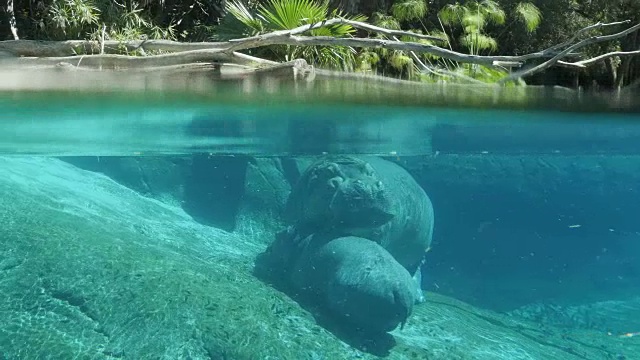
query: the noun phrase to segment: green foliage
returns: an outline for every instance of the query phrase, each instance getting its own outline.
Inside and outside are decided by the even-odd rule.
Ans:
[[[400,21],[405,21],[418,20],[424,17],[427,13],[427,5],[425,0],[398,0],[392,5],[391,10],[393,17]]]
[[[228,0],[225,14],[224,0],[145,0],[137,3],[133,0],[40,0],[35,1],[16,1],[13,6],[21,39],[63,40],[74,39],[107,39],[124,41],[135,39],[164,39],[194,41],[222,40],[286,29],[344,14],[328,5],[339,3],[334,0]],[[546,48],[566,40],[579,29],[597,22],[614,22],[628,19],[635,23],[640,22],[640,1],[628,0],[387,0],[384,7],[373,6],[374,1],[341,2],[369,14],[376,10],[370,21],[375,25],[390,29],[404,29],[449,39],[447,44],[408,37],[400,40],[447,47],[455,51],[483,54],[498,52],[505,54],[523,54]],[[418,54],[380,49],[363,49],[358,51],[343,47],[313,47],[271,46],[267,48],[251,50],[251,54],[277,60],[285,60],[300,57],[320,67],[366,71],[414,79],[435,77],[419,63],[424,62],[431,69],[442,69],[489,82],[494,78],[492,70],[507,71],[503,69],[476,67],[466,68],[452,61],[427,54]],[[581,71],[581,78],[621,85],[632,83],[640,73],[640,61],[633,57],[619,58],[614,57]],[[595,44],[582,49],[580,54],[572,56],[572,61],[612,51],[629,51],[639,49],[640,37],[631,35],[611,42]],[[351,36],[354,29],[339,25],[328,29],[314,29],[310,35]],[[622,28],[606,28],[592,31],[589,35],[607,34]],[[566,69],[553,69],[563,73],[563,78],[570,79],[577,75]],[[12,38],[7,25],[0,32],[4,39]],[[440,74],[434,78],[449,81],[460,81]],[[371,33],[371,37],[389,40],[394,38]],[[365,17],[353,17],[361,21]]]
[[[177,39],[177,34],[173,24],[160,25],[155,22],[151,13],[135,3],[130,3],[130,6],[121,5],[116,2],[105,0],[52,0],[40,2],[32,11],[19,13],[21,18],[30,17],[30,22],[36,24],[35,29],[28,29],[22,33],[28,38],[34,37],[41,39],[53,40],[84,39],[102,39],[103,27],[105,39],[122,40],[128,40],[145,38],[160,39]]]
[[[223,23],[223,26],[219,27],[219,36],[225,36],[225,29],[232,37],[241,34],[240,37],[248,36],[252,36],[266,31],[263,22],[254,15],[244,4],[236,0],[228,2],[226,9],[230,15],[225,18],[225,20],[231,19],[231,21],[236,20],[232,26]],[[227,29],[224,25],[229,26]]]
[[[132,7],[129,9],[121,7],[111,7],[107,17],[109,25],[107,27],[106,37],[109,39],[122,41],[145,38],[154,39],[176,39],[176,34],[173,23],[165,27],[161,27],[153,23],[145,13],[144,9],[139,8],[137,4],[132,4]],[[101,34],[100,29],[92,35],[93,39],[98,38]]]
[[[460,43],[470,49],[472,53],[476,50],[489,50],[493,51],[497,50],[498,46],[496,39],[484,34],[475,31],[471,32],[468,32],[460,37]]]
[[[380,73],[390,75],[413,77],[416,72],[414,61],[406,52],[381,48],[376,49],[368,49],[361,52],[357,57],[357,71]],[[373,14],[371,21],[373,25],[384,28],[394,30],[400,30],[401,28],[399,20],[393,16],[388,15],[377,12]],[[387,39],[385,35],[377,33],[373,36],[383,39]],[[406,37],[401,40],[410,41],[414,41],[415,37],[410,39]]]
[[[339,10],[330,10],[328,0],[320,2],[312,0],[268,0],[263,4],[259,4],[255,9],[251,9],[238,0],[233,0],[226,5],[228,13],[219,27],[217,38],[223,39],[237,38],[281,30],[289,30],[300,26],[317,23],[335,17],[343,17],[358,21],[366,20],[365,16],[356,16],[348,17]],[[277,60],[290,60],[301,58],[314,65],[326,68],[352,70],[356,67],[356,52],[352,47],[336,46],[269,46],[269,47],[254,50],[255,55]],[[356,31],[352,26],[344,24],[337,24],[308,31],[311,36],[349,37]]]
[[[518,3],[516,7],[515,13],[518,18],[524,23],[527,30],[530,33],[539,27],[542,19],[542,14],[538,8],[534,5],[530,3]]]
[[[397,0],[391,7],[390,14],[374,13],[371,23],[380,27],[397,30],[402,28],[401,24],[409,25],[409,31],[439,37],[446,42],[436,42],[403,35],[399,40],[438,46],[448,45],[452,48],[457,47],[465,48],[472,55],[495,51],[500,47],[497,38],[491,36],[488,30],[505,25],[507,20],[507,14],[498,1],[490,0],[470,0],[463,3],[446,3],[436,13],[437,22],[428,28],[425,22],[429,16],[426,2],[417,0]],[[461,64],[429,54],[420,54],[382,49],[365,50],[358,55],[359,70],[374,71],[379,73],[426,81],[483,82],[494,83],[508,74],[507,69],[476,65]],[[516,20],[521,21],[529,33],[539,26],[542,16],[538,8],[529,3],[518,3],[517,7],[510,12]],[[452,44],[449,35],[455,35],[456,42]],[[378,38],[389,38],[384,35],[376,34]],[[433,25],[439,26],[442,30],[434,30]],[[429,4],[437,5],[438,1],[430,1]],[[419,23],[422,28],[415,28]],[[448,26],[448,34],[444,25]],[[390,40],[396,40],[391,36]]]
[[[384,28],[394,30],[400,30],[401,26],[399,20],[392,16],[387,15],[382,13],[377,12],[373,14],[371,21],[373,25]]]
[[[466,48],[472,54],[478,54],[484,50],[495,51],[498,49],[498,41],[484,31],[489,24],[500,25],[504,25],[507,17],[505,12],[497,1],[489,0],[478,1],[472,0],[466,2],[464,5],[459,3],[446,5],[438,13],[439,17],[444,24],[454,27],[458,26],[462,27],[463,32],[459,39],[460,44]],[[531,3],[518,3],[514,12],[515,17],[524,23],[528,32],[534,31],[539,25],[541,21],[541,14],[538,8]]]
[[[51,36],[61,38],[73,38],[80,39],[85,38],[89,32],[98,25],[100,16],[100,9],[97,8],[92,0],[54,0],[46,13],[45,18],[40,22],[43,29],[48,25]]]

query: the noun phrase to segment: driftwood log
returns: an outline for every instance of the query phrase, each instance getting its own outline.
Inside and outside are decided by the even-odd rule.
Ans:
[[[321,46],[349,46],[359,48],[383,48],[409,52],[415,60],[419,60],[416,54],[430,54],[458,62],[505,68],[517,68],[530,61],[543,59],[538,64],[523,70],[512,72],[498,82],[502,83],[519,79],[544,70],[552,66],[561,66],[580,69],[615,56],[632,56],[640,54],[640,50],[636,51],[607,53],[593,58],[570,62],[562,60],[575,55],[575,51],[591,44],[618,39],[639,30],[640,24],[629,26],[630,21],[594,24],[579,31],[567,41],[544,50],[519,56],[484,56],[463,54],[433,44],[444,40],[435,37],[403,31],[385,29],[365,23],[338,18],[334,18],[318,23],[301,26],[290,30],[277,31],[256,36],[220,42],[185,43],[161,40],[142,40],[121,42],[108,40],[91,41],[75,40],[57,42],[47,41],[19,40],[0,41],[0,66],[4,69],[42,68],[47,67],[62,69],[79,68],[105,70],[169,71],[203,70],[209,68],[220,71],[220,64],[235,64],[274,73],[286,72],[296,78],[301,63],[290,63],[282,67],[276,62],[247,55],[239,51],[271,45]],[[336,24],[348,24],[356,28],[385,35],[388,39],[370,38],[338,38],[323,36],[302,36],[309,30]],[[582,38],[592,30],[617,26],[628,26],[624,30],[608,35]],[[399,41],[397,36],[410,36],[418,39],[429,40],[431,44]],[[255,76],[251,69],[235,72],[235,76]],[[162,54],[138,56],[122,55],[135,52]],[[419,61],[423,71],[433,71]],[[309,74],[308,69],[301,72]],[[438,69],[439,74],[444,70]]]

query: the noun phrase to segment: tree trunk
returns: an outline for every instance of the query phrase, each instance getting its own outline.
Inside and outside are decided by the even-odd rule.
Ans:
[[[17,28],[15,15],[14,8],[14,1],[12,0],[7,0],[7,7],[6,11],[9,19],[10,28],[14,38],[14,40],[19,40],[18,32]]]

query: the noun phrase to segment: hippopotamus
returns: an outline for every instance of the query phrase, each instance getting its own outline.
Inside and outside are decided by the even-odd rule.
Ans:
[[[417,274],[432,241],[434,222],[434,211],[431,201],[426,193],[407,171],[393,162],[377,157],[361,157],[341,155],[324,157],[313,163],[304,171],[292,190],[287,202],[285,213],[285,221],[297,231],[302,238],[311,233],[330,232],[336,236],[355,236],[373,240],[385,249],[411,274]]]
[[[370,333],[387,332],[404,325],[411,313],[416,300],[415,283],[409,272],[394,259],[389,252],[372,240],[350,236],[333,238],[328,234],[313,234],[303,238],[294,238],[281,234],[264,253],[260,254],[256,261],[256,268],[259,273],[269,272],[269,278],[300,293],[319,299],[319,303],[345,321],[360,329]]]
[[[320,297],[328,308],[343,319],[361,329],[371,332],[387,332],[404,325],[411,313],[415,302],[415,295],[412,278],[408,271],[397,262],[388,252],[375,242],[367,239],[352,236],[335,238],[330,240],[322,239],[317,235],[310,235],[305,241],[304,251],[292,266],[291,282],[296,288]]]
[[[293,188],[287,202],[284,216],[287,227],[276,235],[275,241],[256,260],[256,269],[259,274],[269,273],[272,280],[286,283],[297,291],[303,291],[318,295],[331,310],[361,328],[376,331],[389,331],[404,323],[412,311],[413,304],[423,300],[419,279],[421,265],[432,240],[434,218],[432,204],[426,193],[404,169],[395,163],[375,157],[327,156],[313,163],[304,171]]]

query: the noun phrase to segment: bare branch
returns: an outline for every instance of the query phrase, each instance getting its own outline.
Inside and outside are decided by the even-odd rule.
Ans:
[[[433,36],[420,34],[408,31],[394,30],[375,26],[367,23],[349,20],[342,18],[337,19],[331,19],[334,20],[341,20],[336,22],[338,23],[351,25],[352,27],[360,29],[378,33],[390,36],[408,36],[420,39],[445,43],[449,42],[448,40]]]
[[[569,46],[575,42],[581,35],[592,30],[600,29],[606,27],[611,27],[621,25],[625,25],[631,23],[630,19],[625,21],[606,23],[599,22],[595,24],[586,27],[577,31],[571,38],[564,42],[556,45],[544,50],[544,52],[549,52],[556,51],[562,48]]]
[[[498,83],[505,83],[505,82],[521,78],[544,70],[552,66],[569,53],[579,48],[599,42],[608,41],[620,38],[640,29],[640,23],[635,25],[620,32],[608,35],[590,37],[568,47],[550,59],[532,68],[523,71],[515,72],[498,81]]]
[[[331,19],[312,24],[303,25],[293,29],[276,31],[266,34],[258,35],[247,38],[232,40],[229,42],[235,42],[249,40],[256,40],[271,36],[278,37],[285,35],[290,36],[299,35],[311,30],[338,24],[345,24],[360,29],[383,34],[390,36],[406,36],[433,41],[443,42],[447,43],[447,40],[438,37],[406,31],[386,29],[362,22],[349,20],[342,18],[333,18]]]
[[[128,52],[133,52],[139,49],[143,49],[147,51],[181,52],[199,50],[224,50],[228,48],[230,44],[226,42],[212,42],[186,43],[164,40],[150,40],[122,41],[105,40],[102,44],[98,41],[72,40],[64,41],[8,40],[10,41],[0,41],[0,49],[15,54],[16,56],[41,57],[70,56],[80,54],[99,54],[104,44],[104,53],[109,54],[120,54],[125,50]]]
[[[585,67],[612,57],[620,56],[618,57],[631,56],[640,55],[640,50],[635,51],[629,51],[625,52],[621,51],[612,52],[600,55],[596,57],[576,62],[571,64]]]
[[[521,62],[517,61],[518,57],[510,56],[487,56],[469,55],[445,49],[437,46],[412,42],[404,42],[392,40],[367,38],[337,38],[325,36],[291,36],[280,34],[279,36],[257,37],[242,39],[235,42],[235,45],[230,48],[236,51],[254,48],[269,45],[321,46],[348,46],[358,48],[383,48],[410,52],[411,51],[418,53],[428,53],[455,61],[486,65],[492,65],[496,61],[500,61],[515,66],[520,66]]]
[[[78,64],[80,61],[82,66],[86,67],[110,69],[137,69],[149,67],[172,66],[188,63],[205,62],[222,62],[233,63],[257,67],[278,64],[277,62],[262,59],[239,53],[229,53],[218,50],[195,50],[168,54],[149,56],[130,56],[109,54],[99,55],[70,56],[62,57],[27,57],[5,58],[0,59],[0,65],[5,66],[50,66],[65,63]]]

